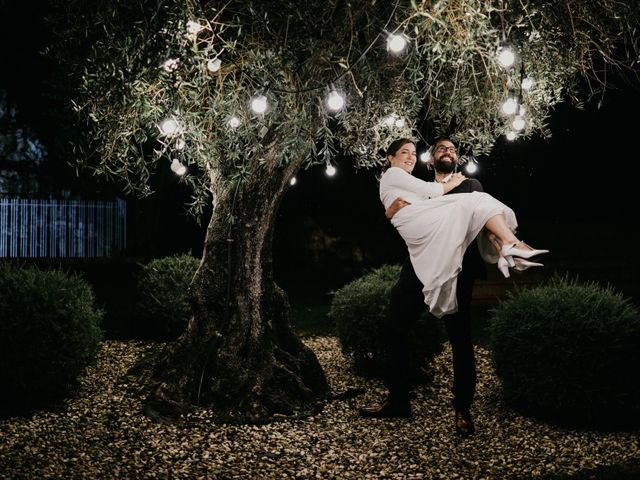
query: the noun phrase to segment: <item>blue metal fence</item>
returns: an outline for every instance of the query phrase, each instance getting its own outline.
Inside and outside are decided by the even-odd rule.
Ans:
[[[0,257],[46,257],[50,258],[79,257],[107,257],[122,251],[126,248],[126,201],[119,199],[112,201],[64,201],[50,200],[4,199],[0,198]]]

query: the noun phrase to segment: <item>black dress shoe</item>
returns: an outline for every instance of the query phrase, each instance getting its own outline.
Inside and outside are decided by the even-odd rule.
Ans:
[[[388,400],[381,405],[360,408],[359,415],[366,418],[407,418],[411,417],[411,406],[409,402],[392,402]]]
[[[456,431],[463,436],[467,436],[471,435],[475,433],[475,427],[473,421],[469,412],[463,412],[455,411],[455,423]]]

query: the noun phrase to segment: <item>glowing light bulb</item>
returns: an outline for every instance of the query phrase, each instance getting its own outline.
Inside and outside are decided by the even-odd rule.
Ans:
[[[176,70],[178,68],[179,64],[179,60],[177,59],[169,59],[164,62],[163,66],[164,70],[168,72],[172,72]]]
[[[498,62],[502,67],[507,68],[512,67],[515,62],[516,57],[514,53],[509,47],[504,47],[499,50],[498,55]]]
[[[251,102],[251,109],[256,113],[261,114],[266,112],[268,105],[267,99],[264,95],[260,95],[253,98]]]
[[[522,82],[521,86],[523,90],[527,90],[531,89],[534,83],[535,82],[531,79],[527,77],[522,80]]]
[[[431,156],[429,151],[424,151],[426,152],[422,152],[419,156],[420,161],[424,163],[427,163],[429,160]]]
[[[466,166],[465,168],[466,172],[471,174],[476,172],[477,170],[477,166],[475,163],[469,162]]]
[[[189,34],[195,35],[205,28],[197,21],[188,21],[187,24],[187,30]]]
[[[343,96],[335,90],[332,90],[329,94],[327,98],[327,106],[330,110],[335,111],[341,110],[345,106],[345,101]]]
[[[520,131],[524,129],[525,127],[525,121],[523,117],[521,116],[517,116],[513,119],[512,124],[512,128],[516,131]]]
[[[172,162],[170,167],[172,171],[176,174],[180,176],[184,175],[186,172],[186,168],[179,160],[175,159]]]
[[[163,135],[170,136],[177,134],[179,132],[180,128],[177,122],[174,119],[170,118],[163,121],[160,126],[160,129]]]
[[[407,45],[407,40],[403,35],[393,34],[388,36],[387,43],[387,50],[393,53],[400,53],[406,49]]]
[[[325,172],[327,176],[331,177],[335,175],[336,173],[336,169],[332,165],[328,165]]]
[[[297,182],[297,180],[295,176],[291,178],[289,183],[290,183],[291,186],[295,185]]]
[[[207,68],[210,72],[214,73],[218,71],[221,67],[221,60],[218,58],[214,58],[216,59],[212,59],[208,60],[207,64]]]
[[[515,132],[511,131],[509,131],[506,135],[507,140],[512,141],[516,139],[517,135]]]
[[[518,106],[516,100],[512,98],[508,98],[502,105],[501,108],[502,112],[507,115],[511,115],[515,113]]]
[[[234,129],[240,126],[241,125],[241,121],[237,116],[233,116],[227,121],[227,125],[231,128]]]

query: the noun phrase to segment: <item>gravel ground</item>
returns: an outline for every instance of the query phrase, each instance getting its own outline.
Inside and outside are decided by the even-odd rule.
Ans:
[[[293,478],[352,479],[504,479],[527,478],[638,478],[640,453],[638,433],[601,433],[560,429],[519,416],[500,405],[497,384],[487,350],[478,347],[478,393],[473,412],[478,430],[475,436],[465,439],[455,435],[449,402],[450,366],[448,348],[435,360],[434,383],[419,388],[414,399],[414,418],[393,420],[359,419],[356,414],[358,406],[379,400],[384,392],[380,382],[354,376],[339,349],[337,338],[317,337],[304,340],[318,355],[335,394],[351,388],[364,388],[365,393],[349,400],[333,400],[321,413],[303,420],[290,420],[262,425],[217,425],[210,410],[200,409],[184,417],[184,421],[172,425],[153,422],[141,414],[141,399],[131,392],[136,390],[119,380],[136,359],[155,346],[138,342],[106,341],[103,345],[98,364],[87,373],[77,396],[57,412],[40,412],[27,419],[13,418],[0,421],[0,478],[79,478],[96,479],[133,478],[282,479]],[[623,476],[591,477],[589,473],[620,467],[627,473]]]

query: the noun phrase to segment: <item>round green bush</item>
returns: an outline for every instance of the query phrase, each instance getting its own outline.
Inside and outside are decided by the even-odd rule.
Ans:
[[[640,424],[640,383],[637,378],[640,367],[640,315],[637,309],[610,287],[603,288],[593,283],[581,284],[576,280],[556,276],[542,286],[512,294],[491,311],[489,332],[496,372],[502,382],[504,398],[522,413],[554,422],[587,427],[620,427]]]
[[[84,369],[95,361],[101,339],[100,323],[103,313],[94,307],[94,297],[91,287],[81,277],[58,270],[40,270],[36,268],[20,268],[2,265],[0,269],[0,383],[2,390],[0,397],[0,410],[8,414],[52,405],[62,399],[70,393]]]
[[[188,293],[189,286],[199,264],[199,260],[189,255],[185,254],[155,259],[143,266],[138,276],[137,283],[138,296],[137,309],[144,324],[144,337],[155,338],[171,340],[176,339],[184,330],[192,314]]]
[[[335,323],[343,354],[351,357],[356,368],[364,374],[378,376],[382,373],[384,353],[383,323],[388,311],[391,291],[398,279],[401,269],[400,265],[384,265],[342,287],[333,293],[333,299],[328,315]],[[420,372],[433,357],[441,351],[444,338],[444,333],[441,323],[431,316],[428,320],[425,305],[425,313],[409,333],[410,345],[409,345],[412,367],[416,379],[420,379]]]

